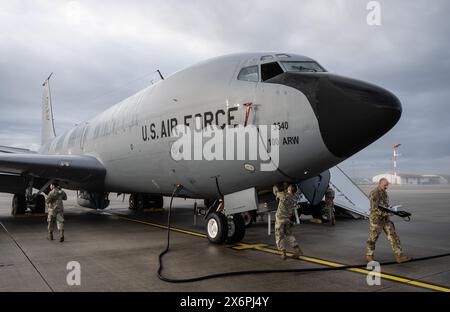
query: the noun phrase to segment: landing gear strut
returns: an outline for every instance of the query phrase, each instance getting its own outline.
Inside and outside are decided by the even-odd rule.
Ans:
[[[24,194],[14,194],[12,202],[12,207],[11,214],[14,216],[25,213],[29,205],[31,212],[36,213],[45,213],[45,208],[46,204],[44,195],[40,194],[47,189],[53,180],[49,180],[46,184],[45,183],[37,193],[33,194],[33,188],[34,182],[33,177],[29,177],[28,185],[26,189]]]
[[[26,195],[22,194],[14,194],[12,202],[12,206],[11,215],[16,216],[25,213],[29,204],[32,213],[45,213],[45,198],[43,194],[36,195],[27,201]]]

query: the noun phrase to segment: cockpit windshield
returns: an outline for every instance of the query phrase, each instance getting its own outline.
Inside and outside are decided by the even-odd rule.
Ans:
[[[317,63],[313,61],[281,61],[281,63],[284,67],[287,72],[325,72],[325,69],[323,68]]]

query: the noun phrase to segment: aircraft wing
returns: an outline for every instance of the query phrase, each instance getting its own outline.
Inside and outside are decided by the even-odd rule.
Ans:
[[[25,176],[31,176],[36,179],[37,184],[36,188],[51,179],[55,179],[63,183],[66,187],[90,189],[91,188],[101,188],[104,178],[106,174],[106,170],[98,159],[94,157],[85,155],[81,156],[75,155],[46,155],[26,153],[0,153],[0,192],[15,193],[11,190],[19,190],[24,191],[23,185],[25,182]]]
[[[6,146],[2,145],[0,145],[0,153],[21,153],[30,154],[34,154],[37,153],[28,149],[19,148]]]

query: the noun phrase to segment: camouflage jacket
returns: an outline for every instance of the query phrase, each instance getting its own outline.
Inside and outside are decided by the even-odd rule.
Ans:
[[[373,190],[372,190],[369,196],[371,208],[370,206],[370,219],[372,220],[376,218],[387,218],[389,217],[389,213],[381,210],[377,207],[380,206],[387,208],[389,207],[389,199],[388,195],[386,191],[378,187],[377,187]]]
[[[63,200],[67,200],[67,196],[65,192],[58,188],[54,188],[48,195],[46,201],[49,210],[53,210],[62,211],[64,210],[63,204]]]
[[[293,194],[291,194],[286,191],[280,191],[277,186],[273,186],[273,192],[276,197],[279,201],[279,202],[276,214],[276,218],[279,219],[290,219],[296,206],[297,201],[297,197]]]

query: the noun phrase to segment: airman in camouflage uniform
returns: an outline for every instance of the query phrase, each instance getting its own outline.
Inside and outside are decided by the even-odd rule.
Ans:
[[[294,248],[294,253],[293,258],[299,258],[303,254],[295,238],[292,233],[292,225],[291,218],[296,205],[296,198],[295,194],[297,190],[296,185],[289,185],[287,190],[281,190],[276,186],[273,187],[273,192],[279,202],[276,214],[275,231],[275,235],[276,243],[278,248],[282,253],[282,259],[285,260],[286,258],[286,245],[289,245]]]
[[[383,178],[379,181],[379,185],[370,193],[369,197],[371,206],[370,211],[370,222],[369,237],[367,241],[367,261],[369,262],[374,261],[374,255],[375,245],[381,231],[383,230],[391,244],[392,249],[396,257],[396,261],[399,263],[411,260],[411,258],[403,255],[399,237],[396,232],[394,224],[389,219],[390,214],[387,212],[378,208],[380,207],[389,208],[389,198],[387,192],[388,180]]]
[[[325,194],[325,206],[323,212],[323,213],[327,218],[329,224],[334,226],[336,223],[334,209],[334,205],[335,191],[329,186],[326,191]]]
[[[47,197],[46,202],[48,206],[48,219],[47,217],[48,225],[48,239],[53,241],[53,236],[54,224],[56,220],[58,232],[59,231],[60,242],[64,242],[64,211],[63,200],[67,200],[67,195],[56,183],[52,183],[50,187],[51,189]]]

